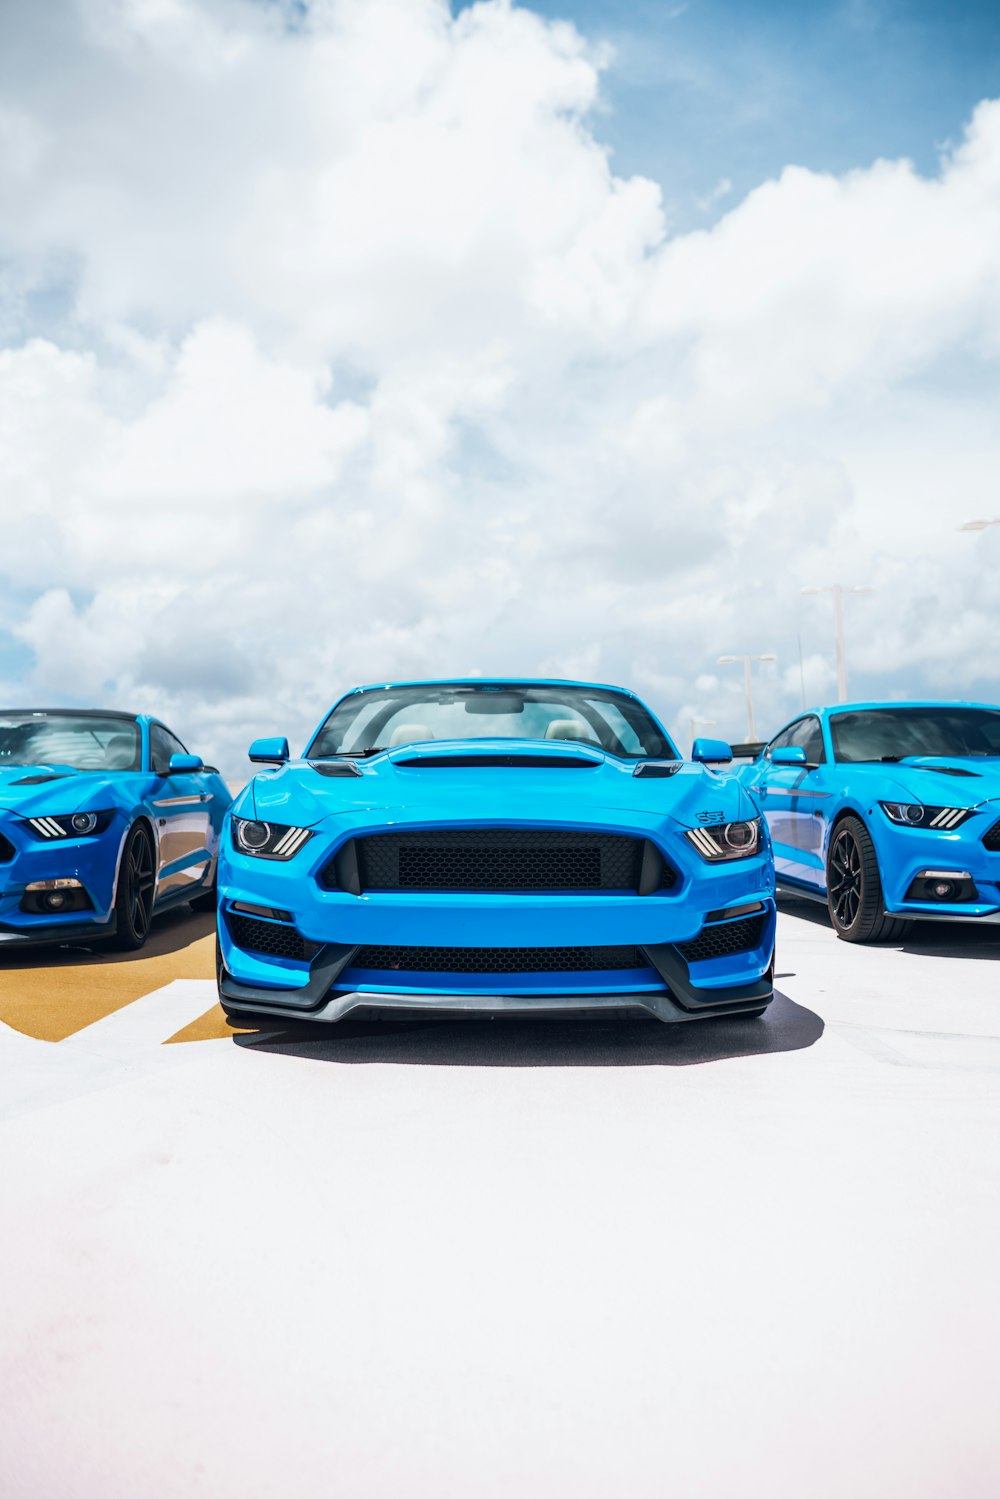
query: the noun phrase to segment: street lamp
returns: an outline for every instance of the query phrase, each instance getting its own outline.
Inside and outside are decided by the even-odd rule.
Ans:
[[[968,521],[960,525],[957,529],[964,532],[981,531],[987,529],[992,526],[1000,525],[1000,518],[992,519],[980,519]]]
[[[716,727],[716,721],[692,717],[689,721],[691,734],[692,748],[697,735],[696,731],[698,727]]]
[[[718,664],[737,664],[742,662],[744,671],[744,685],[748,727],[747,734],[749,743],[756,739],[753,711],[751,668],[751,662],[774,662],[777,658],[773,653],[755,655],[750,654],[736,655],[726,655],[718,658]]]
[[[799,591],[804,595],[817,595],[829,591],[833,596],[836,654],[839,702],[847,702],[847,683],[842,610],[842,597],[844,593],[859,594],[869,594],[873,592],[872,588],[865,586],[828,585],[830,586],[803,588]]]

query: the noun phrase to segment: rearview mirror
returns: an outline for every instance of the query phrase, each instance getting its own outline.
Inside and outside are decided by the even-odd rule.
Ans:
[[[168,774],[187,773],[203,770],[203,762],[200,756],[194,754],[180,753],[175,753],[170,756],[168,764]]]
[[[773,750],[770,757],[772,765],[781,766],[795,766],[802,767],[807,764],[807,758],[805,750],[802,746],[783,746]]]
[[[694,741],[691,756],[693,761],[706,764],[717,763],[730,763],[732,759],[732,751],[730,745],[725,741],[708,738],[699,738]]]
[[[251,762],[258,763],[281,763],[290,759],[290,750],[287,738],[275,737],[265,737],[253,741],[248,751],[248,756]]]

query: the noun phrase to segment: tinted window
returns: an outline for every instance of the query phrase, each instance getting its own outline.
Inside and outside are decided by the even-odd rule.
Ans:
[[[807,761],[811,764],[820,764],[824,762],[825,756],[821,726],[818,719],[810,715],[797,723],[793,729],[793,736],[789,741],[792,745],[800,746],[805,750]]]
[[[807,763],[815,765],[822,764],[826,758],[820,721],[814,715],[809,715],[796,721],[780,733],[768,746],[767,757],[769,758],[775,749],[787,747],[801,747],[805,751]]]
[[[915,756],[953,757],[1000,757],[1000,710],[967,708],[961,705],[943,705],[921,708],[885,708],[851,711],[831,715],[830,724],[835,760],[840,763],[876,762]]]
[[[150,728],[150,741],[151,765],[155,774],[164,775],[168,772],[170,757],[174,754],[186,754],[187,752],[179,740],[161,725],[153,724]]]
[[[510,683],[502,685],[462,683],[375,689],[350,695],[328,718],[307,752],[311,757],[365,753],[423,740],[516,739],[572,741],[587,743],[624,758],[677,758],[674,747],[644,707],[625,693],[583,687]]]
[[[47,766],[66,766],[83,770],[138,770],[141,765],[141,743],[138,725],[134,721],[100,716],[0,712],[0,765]]]

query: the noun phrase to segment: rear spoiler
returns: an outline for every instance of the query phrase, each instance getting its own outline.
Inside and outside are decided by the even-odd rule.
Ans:
[[[745,759],[752,760],[757,758],[766,747],[766,742],[749,742],[740,744],[731,744],[733,759]]]

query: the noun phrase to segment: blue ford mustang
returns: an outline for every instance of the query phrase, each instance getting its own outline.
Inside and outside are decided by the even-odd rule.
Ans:
[[[637,698],[622,689],[564,682],[476,680],[361,688],[342,698],[315,733],[301,760],[290,760],[287,740],[261,740],[251,746],[250,760],[278,767],[255,775],[230,810],[219,862],[219,990],[226,1012],[334,1021],[360,1010],[549,1011],[638,1008],[666,1021],[763,1012],[771,998],[774,934],[773,865],[766,830],[738,776],[681,760],[663,728]],[[729,746],[700,740],[695,760],[728,760]]]
[[[219,837],[231,796],[219,774],[191,755],[163,724],[145,715],[62,709],[0,711],[0,943],[111,939],[122,949],[143,946],[153,914],[183,900],[213,907]]]
[[[837,935],[849,941],[895,940],[903,933],[908,918],[995,919],[1000,915],[1000,707],[960,702],[932,703],[864,703],[820,708],[792,720],[739,774],[764,812],[771,833],[779,888],[826,902]]]

